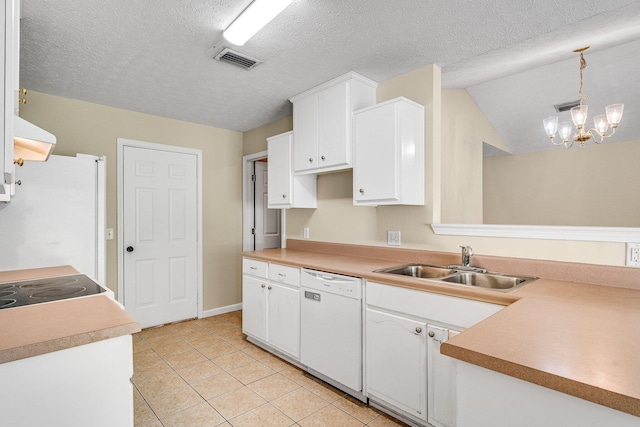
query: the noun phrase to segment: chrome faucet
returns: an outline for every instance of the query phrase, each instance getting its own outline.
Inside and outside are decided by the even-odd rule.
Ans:
[[[464,267],[470,267],[470,261],[472,254],[473,256],[473,251],[471,247],[469,246],[460,246],[462,249],[462,258],[461,265]]]

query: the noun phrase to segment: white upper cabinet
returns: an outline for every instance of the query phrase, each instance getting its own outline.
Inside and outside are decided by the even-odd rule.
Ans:
[[[352,134],[351,128],[353,111],[375,104],[377,83],[355,73],[351,72],[295,96],[290,99],[293,104],[293,129],[295,142],[294,159],[294,172],[298,174],[326,172],[352,168],[352,146],[351,142]]]
[[[2,28],[4,66],[0,67],[3,82],[2,89],[3,100],[0,115],[2,119],[2,140],[0,144],[0,185],[0,201],[9,201],[12,192],[14,164],[13,125],[18,103],[19,53],[19,34],[20,0],[5,0],[3,11]]]
[[[354,171],[354,205],[424,205],[424,107],[405,98],[401,97],[354,112],[353,117],[354,159],[353,165]]]
[[[293,132],[288,132],[268,138],[267,137],[268,153],[268,205],[269,209],[292,208],[317,208],[317,175],[293,176]]]

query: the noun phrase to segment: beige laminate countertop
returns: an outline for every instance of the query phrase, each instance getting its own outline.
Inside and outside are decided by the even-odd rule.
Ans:
[[[0,363],[5,363],[29,357],[35,356],[133,333],[140,331],[139,325],[111,299],[103,294],[0,310]],[[0,272],[0,283],[67,275],[79,273],[70,266],[58,267]]]
[[[368,258],[365,250],[356,256],[294,249],[273,249],[243,253],[246,257],[288,265],[322,270],[361,277],[371,281],[501,304],[507,306],[503,310],[461,333],[442,345],[442,353],[461,360],[618,410],[640,417],[640,294],[640,290],[541,278],[514,293],[504,293],[488,290],[373,272],[373,270],[404,264],[395,259]],[[426,251],[422,262],[437,265],[451,264],[434,252],[434,258],[429,258]]]

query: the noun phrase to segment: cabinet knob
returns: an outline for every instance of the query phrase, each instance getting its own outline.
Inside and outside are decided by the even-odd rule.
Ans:
[[[282,194],[282,198],[285,199],[286,199],[286,194]]]
[[[313,158],[309,158],[309,162],[312,163],[313,162]]]
[[[28,90],[24,88],[20,88],[18,91],[19,94],[21,95],[25,95],[29,92],[26,91]]]
[[[23,105],[27,103],[27,99],[25,98],[19,98],[18,101],[20,104],[24,104]]]
[[[272,286],[268,286],[268,288],[266,289],[271,290],[272,288]]]
[[[265,288],[267,286],[265,284],[261,284],[261,288]]]
[[[433,331],[430,331],[428,334],[429,337],[433,338],[435,334]]]
[[[415,329],[415,333],[417,334],[421,334],[422,330],[422,328],[420,327],[416,327]]]
[[[360,189],[359,190],[360,194],[364,194],[364,189],[362,188]]]
[[[324,155],[322,157],[321,155],[321,160],[325,161],[324,160],[326,159]]]

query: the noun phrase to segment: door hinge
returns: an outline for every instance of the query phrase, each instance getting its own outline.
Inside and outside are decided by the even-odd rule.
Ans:
[[[252,182],[256,182],[256,175],[254,174],[251,175],[251,180]]]
[[[254,228],[251,229],[251,234],[254,235],[256,234],[256,229]]]

